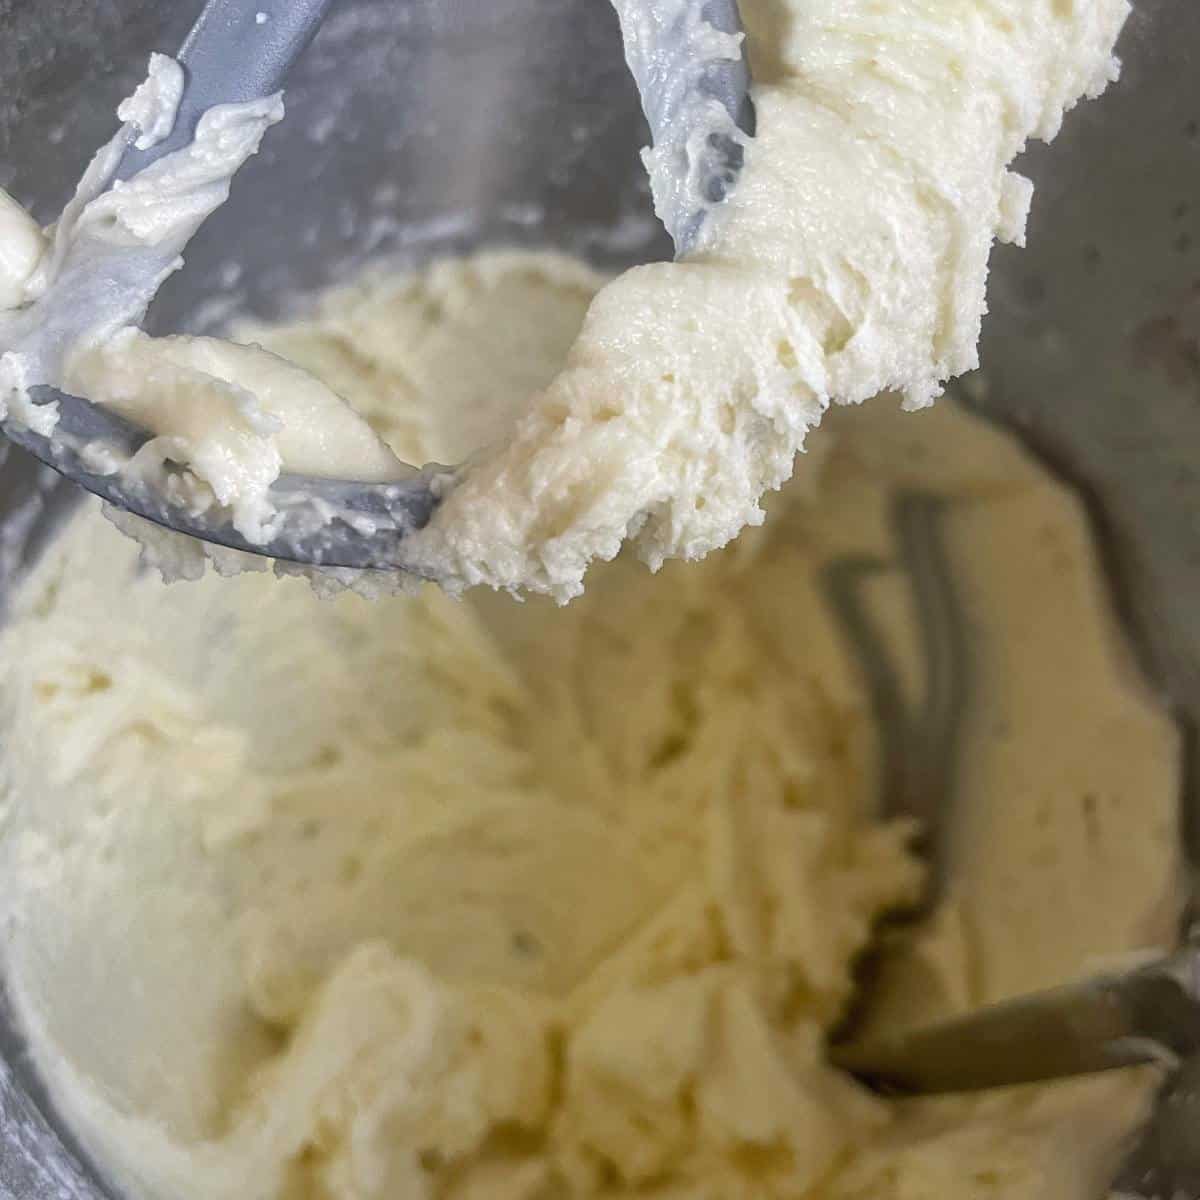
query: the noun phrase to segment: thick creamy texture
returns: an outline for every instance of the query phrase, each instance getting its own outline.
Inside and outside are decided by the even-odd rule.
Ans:
[[[151,338],[136,328],[160,283],[182,265],[182,251],[200,224],[227,198],[231,177],[258,148],[265,131],[284,115],[280,97],[217,106],[202,114],[192,143],[151,163],[126,180],[116,179],[131,132],[137,148],[153,148],[172,130],[183,87],[183,70],[172,58],[154,54],[146,81],[117,110],[130,125],[97,152],[55,228],[43,234],[10,197],[0,194],[0,414],[9,415],[48,437],[58,421],[57,404],[33,404],[29,389],[46,384],[110,408],[156,434],[129,459],[106,446],[92,447],[91,466],[109,473],[122,472],[171,491],[191,512],[224,514],[252,542],[268,541],[277,513],[267,491],[283,469],[371,481],[401,479],[407,472],[366,423],[320,381],[256,347],[203,338]],[[169,473],[168,463],[188,467],[184,473]]]
[[[1177,739],[1116,640],[1078,503],[1007,439],[948,406],[910,415],[887,403],[833,414],[766,525],[702,564],[670,564],[654,579],[627,555],[595,571],[586,595],[568,609],[477,593],[458,603],[434,589],[386,603],[317,600],[303,582],[251,574],[166,589],[89,504],[23,587],[0,641],[4,969],[37,1066],[81,1137],[132,1196],[302,1200],[542,1200],[641,1196],[679,1200],[1096,1200],[1122,1135],[1145,1109],[1152,1079],[1141,1072],[973,1099],[887,1105],[823,1065],[822,1040],[851,997],[850,966],[875,917],[920,886],[901,828],[876,822],[871,705],[823,585],[823,567],[850,554],[880,557],[866,597],[915,704],[922,688],[908,585],[893,532],[895,494],[915,490],[947,497],[944,535],[971,635],[974,687],[964,726],[951,885],[942,910],[891,985],[891,1013],[929,1017],[1080,975],[1128,952],[1167,944],[1176,914]],[[499,254],[344,294],[310,325],[261,336],[353,399],[384,437],[429,454],[468,449],[557,372],[598,281],[561,259]]]
[[[454,590],[477,584],[573,597],[593,559],[611,559],[627,538],[652,568],[673,557],[699,558],[763,519],[760,498],[790,477],[796,454],[831,403],[855,404],[892,389],[913,409],[929,404],[947,379],[974,366],[992,241],[1021,241],[1033,188],[1008,166],[1030,137],[1051,138],[1067,108],[1115,78],[1114,44],[1128,10],[1126,0],[983,0],[954,4],[901,0],[743,0],[757,124],[737,187],[704,221],[698,246],[684,261],[630,270],[598,295],[563,370],[523,402],[515,422],[477,453],[426,529],[405,541],[397,562]],[[380,442],[359,453],[372,434],[331,394],[306,413],[260,412],[275,362],[257,354],[231,377],[197,367],[197,352],[137,338],[104,345],[100,330],[89,329],[75,380],[96,398],[150,422],[168,451],[201,481],[190,501],[226,510],[241,533],[261,545],[271,532],[270,481],[292,462],[279,431],[295,421],[297,440],[336,413],[340,428],[318,438],[327,474],[373,479],[404,474]],[[206,145],[171,156],[82,208],[81,231],[109,239],[113,230],[176,261],[179,232],[221,200],[229,179],[278,112],[263,106],[215,111]],[[0,326],[0,400],[34,418],[22,389],[46,374]],[[128,382],[114,386],[125,348],[154,361],[151,390],[130,397]],[[618,4],[628,33],[639,15],[668,20],[679,0]],[[730,41],[694,28],[691,40],[708,56]],[[139,96],[142,108],[171,101],[152,77]],[[652,154],[659,203],[671,193]],[[59,222],[58,244],[75,238],[71,222]],[[155,400],[165,379],[170,402]]]
[[[253,345],[239,345],[222,339],[181,336],[154,338],[128,327],[91,350],[73,355],[63,378],[66,390],[104,403],[137,423],[160,431],[123,469],[149,475],[159,471],[166,460],[184,458],[198,484],[191,493],[192,507],[205,511],[214,504],[228,508],[234,526],[252,541],[268,539],[275,509],[267,492],[286,464],[295,472],[379,482],[398,478],[403,468],[366,422],[326,386],[307,372]]]
[[[45,252],[47,240],[41,229],[13,199],[0,189],[0,309],[14,308],[25,301],[27,286]]]
[[[146,80],[117,109],[117,116],[122,122],[133,125],[138,131],[133,143],[138,150],[145,150],[157,145],[169,135],[174,126],[184,88],[185,78],[181,65],[169,56],[155,52],[150,55]]]
[[[992,239],[1021,240],[1032,187],[1007,167],[1029,137],[1051,138],[1078,97],[1099,92],[1116,72],[1111,50],[1127,12],[1126,0],[991,0],[949,5],[920,0],[749,0],[743,5],[758,125],[741,178],[728,201],[710,216],[700,248],[684,262],[646,266],[626,273],[598,295],[563,372],[533,400],[510,438],[480,455],[410,550],[410,560],[457,583],[529,588],[565,598],[579,592],[588,562],[612,557],[627,536],[653,568],[669,557],[699,557],[761,520],[760,496],[790,477],[796,452],[831,402],[856,403],[893,388],[914,408],[929,403],[947,378],[974,367]]]

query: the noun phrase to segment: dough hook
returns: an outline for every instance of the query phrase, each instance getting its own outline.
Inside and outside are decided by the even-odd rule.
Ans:
[[[424,526],[455,479],[457,468],[430,464],[395,482],[371,483],[283,474],[271,485],[270,497],[280,516],[271,540],[252,544],[229,523],[173,502],[160,488],[99,467],[86,448],[97,441],[114,450],[117,462],[128,458],[153,435],[114,412],[47,386],[29,388],[35,405],[57,403],[59,418],[52,437],[37,432],[9,413],[0,423],[3,434],[48,465],[116,507],[209,543],[265,556],[329,567],[393,569],[403,537]],[[695,246],[707,207],[724,198],[741,165],[742,147],[734,138],[710,135],[697,155],[688,146],[697,121],[716,100],[745,134],[754,132],[745,59],[699,60],[691,39],[699,26],[736,34],[741,28],[736,0],[679,0],[668,10],[650,12],[643,0],[616,0],[629,61],[651,130],[656,155],[673,187],[655,184],[657,208],[681,258]],[[113,179],[123,179],[190,141],[201,116],[212,105],[261,99],[274,93],[319,26],[334,0],[209,0],[177,55],[185,70],[185,85],[174,128],[164,140],[146,150],[135,148],[133,128]],[[137,268],[120,252],[64,281],[72,295],[56,297],[54,286],[34,304],[34,318],[54,317],[82,300],[101,304],[113,278],[126,278]]]

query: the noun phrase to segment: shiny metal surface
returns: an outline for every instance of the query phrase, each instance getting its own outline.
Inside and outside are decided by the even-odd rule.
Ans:
[[[830,1061],[885,1093],[924,1094],[967,1092],[1064,1078],[1155,1062],[1171,1068],[1200,1051],[1200,951],[1192,944],[1169,958],[1124,971],[1013,998],[938,1023],[868,1036],[831,1046]]]
[[[610,5],[588,0],[340,0],[291,80],[288,119],[234,184],[232,198],[196,238],[186,269],[166,286],[151,314],[155,329],[211,329],[237,310],[268,317],[293,308],[303,291],[338,281],[366,260],[385,254],[412,261],[484,242],[558,246],[610,266],[670,256],[670,242],[653,218],[638,150],[647,134]],[[1056,146],[1031,150],[1023,168],[1038,184],[1027,250],[996,250],[982,352],[987,381],[979,403],[1080,485],[1089,500],[1131,636],[1148,671],[1172,699],[1189,734],[1200,709],[1200,256],[1200,7],[1191,0],[1142,0],[1123,39],[1124,79],[1105,98],[1070,115]],[[147,51],[177,47],[200,6],[183,0],[60,0],[54,3],[0,0],[0,182],[47,219],[60,207],[87,155],[114,130],[113,107],[143,73]],[[106,1194],[62,1130],[22,1056],[19,1036],[0,1019],[0,1194],[27,1200],[92,1200]],[[1200,1066],[1177,1075],[1120,1179],[1133,1195],[1200,1197]],[[0,471],[0,568],[7,582],[44,545],[76,493],[16,450]],[[1200,841],[1192,764],[1182,837],[1194,858]]]

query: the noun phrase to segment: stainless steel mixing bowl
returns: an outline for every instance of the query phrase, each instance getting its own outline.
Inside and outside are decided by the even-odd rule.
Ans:
[[[235,183],[231,200],[207,225],[151,314],[155,330],[211,328],[235,310],[273,315],[298,294],[335,281],[369,258],[387,255],[413,260],[486,241],[565,247],[612,266],[669,255],[670,245],[653,220],[637,150],[645,138],[636,95],[622,61],[615,16],[605,0],[342,0],[291,79],[287,119]],[[1200,6],[1193,0],[1140,0],[1122,43],[1124,78],[1102,101],[1072,114],[1053,148],[1034,147],[1022,167],[1038,184],[1027,250],[997,249],[982,351],[986,382],[973,401],[1011,425],[1088,495],[1128,629],[1149,673],[1174,701],[1194,758],[1193,722],[1200,713],[1200,58]],[[200,5],[190,0],[0,0],[0,182],[47,220],[58,210],[89,153],[113,131],[115,104],[139,80],[149,50],[176,47]],[[29,1200],[92,1198],[108,1195],[31,1075],[0,999],[0,1195]],[[17,451],[0,468],[0,590],[36,555],[77,496]],[[1172,1152],[1171,1129],[1158,1126],[1128,1174],[1134,1185]],[[1186,802],[1181,838],[1200,861],[1200,806]],[[1196,1175],[1184,1193],[1200,1198],[1200,1159]]]

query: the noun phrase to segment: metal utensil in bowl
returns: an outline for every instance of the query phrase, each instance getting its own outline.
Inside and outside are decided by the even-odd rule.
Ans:
[[[345,281],[371,259],[412,264],[486,244],[558,248],[612,269],[671,256],[672,243],[654,217],[639,153],[648,136],[613,10],[593,0],[341,0],[289,77],[285,120],[234,182],[231,197],[190,244],[187,266],[158,293],[148,317],[149,331],[216,332],[232,314],[276,319],[298,298]],[[1090,496],[1126,621],[1150,675],[1169,693],[1186,728],[1200,709],[1200,562],[1198,545],[1200,381],[1189,373],[1200,232],[1200,8],[1190,0],[1140,0],[1120,48],[1124,78],[1099,105],[1081,107],[1049,153],[1034,147],[1021,168],[1039,183],[1027,250],[995,250],[982,351],[989,387],[981,403],[988,414],[1016,430]],[[54,5],[13,5],[0,44],[0,181],[47,222],[71,192],[74,170],[111,132],[111,112],[143,75],[148,51],[179,46],[196,11],[188,6],[133,0],[60,0]],[[98,1200],[109,1195],[35,1078],[17,1029],[0,1005],[0,1193],[28,1200]],[[80,500],[80,491],[14,448],[0,467],[0,590],[11,586]],[[1197,1073],[1185,1066],[1120,1177],[1122,1187],[1151,1198],[1175,1159]],[[1189,791],[1184,846],[1195,851],[1199,807]],[[1174,1172],[1187,1199],[1200,1198],[1200,1173]]]

